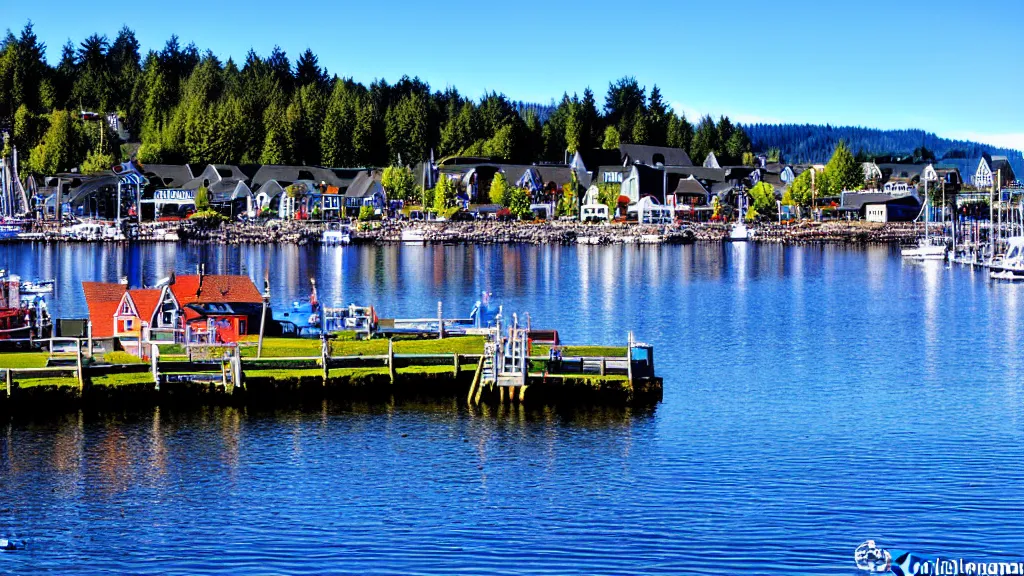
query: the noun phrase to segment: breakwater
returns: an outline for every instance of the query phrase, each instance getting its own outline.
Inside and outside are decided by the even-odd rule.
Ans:
[[[416,231],[418,240],[429,243],[503,244],[598,244],[718,242],[728,240],[730,225],[717,223],[693,223],[659,226],[631,224],[596,225],[573,222],[518,223],[490,221],[422,223],[399,221],[357,223],[352,226],[351,237],[353,242],[378,243],[403,242],[403,231]],[[811,222],[796,224],[752,224],[753,241],[792,244],[817,243],[911,243],[923,233],[923,225],[911,223]],[[216,244],[263,244],[290,243],[302,245],[319,243],[324,227],[321,223],[293,222],[251,223],[233,223],[211,228],[185,223],[178,224],[176,230],[182,240]]]

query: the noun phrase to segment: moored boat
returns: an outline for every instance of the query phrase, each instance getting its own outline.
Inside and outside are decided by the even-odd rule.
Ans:
[[[321,243],[327,245],[346,245],[351,243],[351,231],[349,226],[335,223],[333,223],[321,234]]]
[[[1024,280],[1024,237],[1013,237],[1008,239],[1008,247],[1005,255],[1001,258],[993,261],[989,267],[989,274],[990,278],[996,280],[1017,281]]]

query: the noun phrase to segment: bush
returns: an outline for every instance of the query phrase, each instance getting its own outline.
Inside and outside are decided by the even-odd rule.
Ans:
[[[190,215],[188,219],[193,222],[201,226],[208,227],[216,227],[220,225],[220,223],[228,221],[228,218],[216,211],[211,209],[207,209],[198,211]]]
[[[111,364],[143,364],[146,362],[139,357],[123,351],[114,351],[103,354],[105,361]]]
[[[368,221],[374,218],[375,215],[373,207],[368,205],[364,205],[360,207],[358,215],[358,220],[363,221]]]

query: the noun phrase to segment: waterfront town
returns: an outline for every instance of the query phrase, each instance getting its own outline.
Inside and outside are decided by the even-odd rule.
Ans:
[[[161,50],[142,55],[133,31],[125,26],[111,42],[98,34],[64,48],[61,65],[51,67],[29,22],[18,37],[10,33],[0,46],[0,241],[52,244],[72,242],[222,244],[287,244],[337,246],[357,243],[444,244],[641,244],[723,242],[896,244],[906,261],[945,260],[986,267],[999,280],[1024,279],[1024,191],[1015,172],[1020,152],[913,131],[883,131],[825,126],[734,124],[726,115],[691,120],[667,104],[657,84],[648,89],[629,76],[610,83],[602,108],[590,88],[546,105],[515,102],[493,91],[475,101],[451,87],[436,92],[416,77],[365,85],[327,73],[309,49],[293,63],[277,46],[267,58],[250,51],[242,67],[172,38]],[[51,318],[45,302],[56,282],[5,271],[0,279],[0,342],[26,350],[26,366],[6,366],[8,398],[21,378],[49,384],[74,377],[80,394],[104,379],[156,387],[216,381],[224,392],[267,377],[284,387],[310,379],[321,388],[369,372],[396,382],[400,368],[422,375],[447,365],[457,381],[462,366],[477,366],[467,396],[479,400],[483,384],[521,402],[525,388],[570,381],[566,389],[615,390],[614,398],[659,397],[660,381],[654,376],[653,349],[628,335],[617,346],[565,346],[555,326],[539,329],[482,297],[468,316],[422,318],[381,320],[374,302],[339,308],[322,307],[313,284],[306,303],[273,307],[268,289],[244,275],[207,274],[202,262],[193,274],[172,274],[148,287],[137,277],[115,282],[80,282],[88,317]]]
[[[392,241],[595,241],[605,238],[654,241],[728,238],[728,223],[746,223],[754,240],[758,226],[766,229],[762,239],[778,237],[778,226],[812,223],[896,223],[920,220],[927,193],[933,197],[931,214],[938,219],[983,220],[989,217],[990,196],[998,195],[1006,210],[1018,201],[1022,190],[1007,157],[984,154],[978,159],[909,163],[856,162],[842,146],[835,151],[836,171],[854,171],[855,188],[815,185],[830,175],[829,165],[770,162],[766,154],[750,154],[750,164],[723,165],[713,152],[696,164],[680,147],[621,144],[618,148],[565,151],[566,163],[513,164],[486,157],[453,156],[436,161],[429,157],[413,165],[378,168],[335,168],[302,165],[142,164],[132,159],[100,174],[63,173],[19,179],[13,158],[4,161],[4,239],[69,240],[163,240],[227,238],[237,241],[292,241],[333,243],[363,240]],[[519,235],[508,233],[509,227],[464,226],[459,223],[521,222]],[[535,226],[542,223],[560,224],[562,228]],[[917,238],[911,230],[904,240]]]

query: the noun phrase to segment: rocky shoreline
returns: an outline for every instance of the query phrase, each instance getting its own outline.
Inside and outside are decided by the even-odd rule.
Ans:
[[[725,241],[729,234],[729,225],[713,223],[661,226],[626,224],[600,225],[570,222],[522,223],[489,221],[429,223],[391,222],[352,225],[352,243],[402,243],[404,230],[416,230],[426,243],[502,244],[507,243],[542,244],[645,244]],[[910,223],[877,224],[860,222],[837,222],[815,223],[808,222],[794,225],[764,224],[750,226],[754,240],[760,242],[790,244],[829,243],[855,244],[872,243],[912,243],[922,232],[921,226]],[[214,244],[318,244],[325,226],[306,222],[278,221],[264,224],[232,223],[209,229],[186,221],[164,229],[176,231],[181,240]],[[143,227],[143,239],[156,237],[157,224]]]

